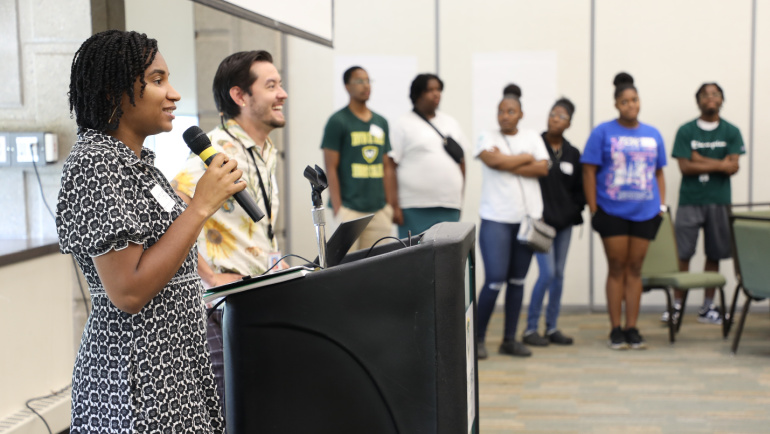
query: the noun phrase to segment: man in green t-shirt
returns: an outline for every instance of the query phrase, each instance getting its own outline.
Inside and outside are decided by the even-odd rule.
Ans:
[[[700,117],[681,126],[677,133],[671,157],[677,158],[682,175],[675,229],[681,271],[688,271],[690,259],[694,255],[699,231],[703,228],[706,259],[705,271],[719,271],[719,260],[731,257],[731,241],[727,209],[731,202],[731,188],[730,179],[739,169],[738,156],[745,153],[744,144],[739,129],[718,116],[725,96],[717,83],[704,83],[696,93],[696,100],[701,113]],[[715,288],[706,288],[704,302],[699,312],[699,321],[704,323],[721,324],[722,316],[713,303]],[[675,291],[675,301],[674,322],[680,320],[684,291]],[[668,322],[667,311],[660,320]]]
[[[397,206],[397,187],[393,163],[385,156],[391,149],[388,124],[385,118],[371,111],[366,104],[370,96],[371,84],[367,72],[359,66],[354,66],[345,71],[343,80],[350,99],[349,104],[332,115],[327,122],[322,141],[331,205],[338,221],[344,222],[370,214],[375,216],[350,251],[371,247],[377,240],[391,235],[394,218],[394,210]]]

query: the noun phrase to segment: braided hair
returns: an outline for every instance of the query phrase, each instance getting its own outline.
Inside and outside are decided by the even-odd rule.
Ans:
[[[141,84],[139,96],[140,99],[147,84],[144,79],[144,71],[152,64],[158,51],[157,41],[144,34],[131,31],[108,30],[93,35],[84,42],[75,54],[72,65],[69,95],[70,112],[74,112],[79,131],[87,128],[103,132],[117,129],[122,115],[121,101],[124,94],[128,96],[131,104],[135,106],[134,84],[138,78]]]

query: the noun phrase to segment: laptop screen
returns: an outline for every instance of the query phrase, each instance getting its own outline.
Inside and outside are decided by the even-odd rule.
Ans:
[[[326,253],[327,251],[327,267],[338,266],[353,244],[364,230],[374,215],[371,214],[360,218],[341,223],[332,235],[327,242]],[[319,263],[319,259],[317,256],[314,263]]]

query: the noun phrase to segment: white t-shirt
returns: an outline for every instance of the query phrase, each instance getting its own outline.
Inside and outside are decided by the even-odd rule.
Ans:
[[[398,164],[397,171],[399,202],[401,208],[419,208],[442,207],[461,210],[464,181],[460,167],[449,155],[444,148],[443,140],[433,128],[414,112],[409,112],[398,119],[393,125],[390,132],[391,148],[390,157]],[[436,116],[429,121],[446,137],[452,137],[467,152],[467,142],[457,121],[449,115],[437,111]]]
[[[533,218],[538,219],[542,217],[543,205],[539,182],[537,178],[523,177],[505,171],[493,169],[482,163],[482,172],[483,176],[481,198],[479,213],[482,219],[503,223],[520,223],[527,213]],[[502,153],[508,155],[517,155],[525,153],[532,154],[536,161],[546,160],[550,158],[541,136],[530,130],[519,130],[517,134],[512,136],[507,136],[507,144],[500,132],[485,132],[481,135],[474,153],[474,157],[478,158],[482,151],[489,151],[496,147]],[[526,200],[526,208],[522,199],[522,189]],[[521,180],[521,188],[518,181]]]

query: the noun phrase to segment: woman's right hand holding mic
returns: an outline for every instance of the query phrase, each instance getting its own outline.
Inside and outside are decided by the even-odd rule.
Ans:
[[[228,199],[238,192],[243,191],[246,187],[246,182],[238,182],[244,173],[237,168],[237,161],[233,159],[227,160],[226,156],[220,153],[214,156],[209,165],[206,171],[197,184],[194,196],[191,201],[189,207],[199,211],[207,218],[214,214],[224,203]]]

